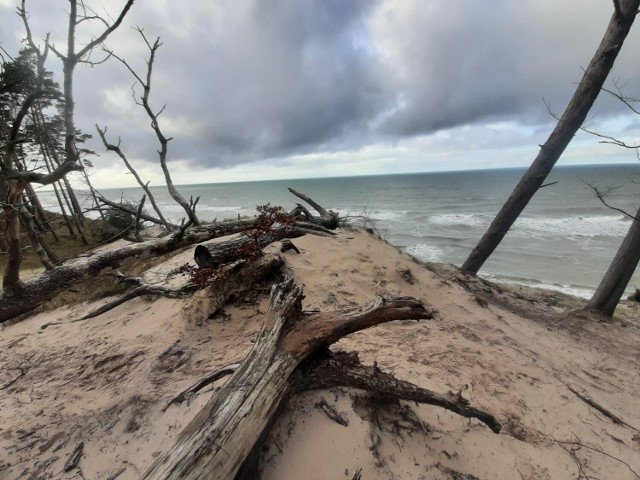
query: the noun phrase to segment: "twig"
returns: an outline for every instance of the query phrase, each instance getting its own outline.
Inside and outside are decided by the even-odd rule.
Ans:
[[[114,480],[126,471],[126,467],[122,467],[116,471],[109,476],[106,480]]]
[[[575,447],[583,448],[599,453],[620,463],[626,466],[629,470],[636,478],[640,479],[640,475],[625,461],[606,452],[598,448],[589,446],[582,443],[581,442],[578,436],[574,434],[577,440],[558,440],[554,438],[555,442],[560,445],[569,445]],[[575,451],[573,447],[569,453],[573,457],[575,462],[579,460],[574,457]],[[578,462],[580,471],[582,476],[588,477],[583,472],[581,463]]]
[[[315,407],[321,409],[330,419],[343,426],[346,427],[350,424],[342,415],[337,412],[335,408],[330,406],[322,396],[321,401],[315,403]]]
[[[594,408],[618,425],[623,425],[628,427],[636,431],[640,431],[636,428],[626,422],[617,415],[612,412],[594,400],[587,394],[579,391],[575,388],[570,385],[565,383],[565,386],[580,399],[590,406]]]
[[[66,473],[73,469],[77,467],[82,456],[83,451],[84,447],[84,443],[85,442],[81,441],[72,453],[66,462],[63,469]]]
[[[224,367],[209,374],[185,390],[169,401],[165,407],[163,407],[162,412],[165,412],[172,404],[180,404],[193,395],[207,386],[213,383],[219,379],[232,374],[239,368],[240,364],[231,364],[225,367]]]

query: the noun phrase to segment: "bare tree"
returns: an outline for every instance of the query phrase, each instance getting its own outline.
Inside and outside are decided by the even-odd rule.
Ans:
[[[161,129],[158,119],[165,109],[166,105],[156,112],[151,107],[149,101],[153,68],[157,50],[162,46],[159,36],[152,44],[147,38],[141,28],[136,28],[149,50],[149,57],[146,62],[147,66],[146,77],[142,77],[130,66],[126,60],[110,50],[105,48],[106,52],[121,62],[135,78],[142,88],[142,94],[139,98],[134,95],[134,99],[137,104],[143,107],[151,121],[151,125],[161,146],[158,152],[160,164],[164,174],[166,185],[171,196],[183,209],[187,215],[189,223],[198,226],[200,222],[196,214],[196,207],[200,197],[187,202],[178,191],[173,183],[167,164],[168,143],[173,139],[165,137]],[[113,145],[108,143],[105,137],[106,128],[102,130],[96,125],[98,131],[107,149],[114,151],[119,155],[149,197],[161,220],[169,226],[156,206],[151,193],[147,187],[141,180],[120,149],[120,145]]]
[[[6,237],[9,257],[3,278],[5,290],[15,290],[21,287],[20,276],[21,254],[20,241],[19,216],[22,194],[27,183],[51,184],[61,179],[70,172],[81,170],[80,157],[75,141],[76,133],[74,116],[73,79],[75,69],[78,64],[89,62],[88,57],[95,47],[103,43],[108,36],[119,27],[135,0],[127,0],[116,20],[111,25],[105,20],[95,16],[88,16],[78,11],[78,0],[69,0],[69,15],[66,53],[63,53],[49,42],[49,36],[46,37],[43,51],[35,42],[29,24],[24,0],[17,12],[24,22],[27,43],[34,50],[37,60],[37,79],[36,86],[25,100],[12,126],[10,138],[5,148],[5,154],[0,166],[0,193],[3,203]],[[19,142],[22,123],[29,109],[42,94],[42,86],[44,75],[44,65],[50,50],[63,62],[64,85],[63,89],[65,134],[65,159],[49,173],[21,170],[16,155],[16,146]],[[106,26],[101,34],[84,43],[82,48],[76,51],[76,30],[79,24],[90,19],[98,19]]]
[[[599,46],[561,118],[545,143],[541,147],[538,155],[492,222],[490,226],[464,263],[462,269],[476,274],[496,248],[537,191],[541,186],[549,173],[583,123],[598,95],[633,24],[640,5],[640,0],[614,0],[614,12]]]
[[[622,214],[626,217],[631,219],[631,225],[610,265],[589,302],[586,308],[610,317],[612,316],[630,281],[640,261],[640,207],[635,215],[612,204],[607,197],[614,187],[602,188],[592,184],[587,184],[597,198],[608,208]],[[635,151],[636,156],[640,159],[640,145],[636,143],[631,144],[617,138],[584,128],[583,130],[600,138],[600,143],[612,144]],[[616,90],[602,89],[606,92],[617,98],[633,112],[640,115],[640,111],[634,106],[639,103],[640,99],[624,95],[618,85],[614,83]]]

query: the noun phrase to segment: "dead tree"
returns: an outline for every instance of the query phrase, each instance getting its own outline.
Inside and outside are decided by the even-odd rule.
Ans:
[[[283,401],[295,391],[337,385],[366,389],[387,396],[437,405],[451,410],[466,417],[479,419],[497,433],[501,427],[498,421],[490,414],[474,408],[458,393],[439,394],[396,379],[374,367],[364,367],[354,356],[333,354],[326,348],[346,335],[386,322],[405,319],[419,320],[432,318],[435,311],[410,297],[379,297],[360,311],[316,313],[305,315],[302,311],[303,288],[290,279],[273,287],[268,317],[254,347],[230,379],[181,432],[172,448],[156,459],[140,479],[183,480],[213,478],[220,480],[233,480],[264,431],[277,414]]]
[[[640,5],[640,0],[614,0],[614,12],[599,47],[586,70],[573,96],[553,131],[547,140],[541,147],[538,155],[492,222],[488,229],[462,266],[463,270],[476,274],[497,247],[533,196],[542,185],[547,176],[577,131],[581,126],[598,95],[633,24]]]
[[[117,249],[73,259],[45,272],[41,276],[21,284],[19,288],[0,290],[0,324],[32,310],[64,290],[92,276],[98,275],[104,270],[117,268],[122,261],[132,258],[145,258],[159,256],[193,244],[247,230],[247,221],[241,220],[232,222],[208,225],[176,232],[170,236],[127,245]],[[236,238],[225,242],[220,242],[220,250],[225,252],[223,256],[228,262],[238,257]],[[315,230],[306,229],[304,224],[289,226],[285,236],[295,237],[309,233],[316,234]],[[214,247],[214,256],[218,255]]]
[[[5,230],[9,257],[3,277],[4,287],[2,294],[15,295],[21,290],[20,273],[21,258],[19,219],[20,203],[26,184],[30,182],[46,185],[56,182],[72,171],[81,171],[80,158],[75,139],[76,133],[74,116],[73,80],[75,67],[80,63],[88,63],[88,56],[96,46],[101,44],[121,23],[135,0],[127,0],[115,21],[111,24],[100,18],[105,27],[102,33],[84,44],[82,48],[76,50],[76,30],[80,22],[97,17],[85,17],[78,13],[78,0],[69,0],[67,47],[65,55],[48,41],[50,36],[46,36],[44,50],[40,50],[33,38],[24,1],[22,0],[21,6],[18,10],[25,27],[27,44],[34,50],[37,61],[37,84],[24,101],[13,123],[0,173],[0,199],[3,203],[5,224]],[[65,148],[65,159],[49,173],[41,173],[33,171],[22,171],[17,160],[16,151],[23,120],[30,108],[43,92],[44,64],[50,50],[62,61],[64,78],[63,94],[64,98]]]
[[[137,30],[148,48],[150,53],[147,63],[147,71],[144,79],[128,64],[126,60],[116,54],[112,50],[105,49],[106,52],[121,62],[135,78],[142,88],[143,92],[139,99],[136,99],[136,103],[142,106],[151,120],[151,126],[155,133],[160,145],[158,152],[160,164],[164,174],[166,185],[171,196],[183,209],[187,215],[190,223],[194,225],[201,225],[196,213],[196,208],[199,198],[191,199],[188,203],[178,191],[173,183],[167,164],[168,143],[172,138],[165,137],[160,127],[158,119],[165,107],[156,112],[151,107],[149,103],[153,66],[157,50],[162,46],[159,36],[152,45],[146,37],[142,29],[138,28]],[[104,143],[107,144],[101,132]]]
[[[289,192],[306,202],[318,212],[320,216],[313,216],[302,204],[297,204],[296,208],[290,213],[297,218],[320,225],[325,228],[332,230],[336,229],[339,225],[339,216],[337,213],[330,210],[328,211],[305,194],[298,192],[292,188],[288,188]]]
[[[105,126],[102,130],[96,123],[95,127],[105,147],[109,151],[114,151],[122,160],[125,165],[134,177],[149,199],[156,214],[159,221],[158,223],[164,226],[168,230],[173,230],[177,229],[177,226],[168,222],[165,218],[157,204],[153,195],[148,186],[149,182],[144,183],[136,171],[120,148],[121,141],[119,140],[117,145],[112,144],[107,141],[106,136],[107,129]]]

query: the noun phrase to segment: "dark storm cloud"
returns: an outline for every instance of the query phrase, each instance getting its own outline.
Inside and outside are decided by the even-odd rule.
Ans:
[[[168,104],[160,120],[166,134],[175,137],[170,146],[170,156],[210,166],[226,166],[302,153],[356,149],[382,140],[398,141],[452,127],[489,122],[509,122],[540,129],[551,121],[542,99],[546,99],[557,113],[562,111],[597,46],[613,10],[610,0],[543,0],[479,2],[475,0],[448,2],[429,0],[223,0],[211,2],[193,0],[189,2],[136,2],[125,24],[107,43],[143,74],[146,48],[131,26],[142,26],[151,40],[161,35],[163,43],[154,68],[152,103],[156,109]],[[153,159],[157,146],[147,118],[133,103],[129,93],[133,79],[120,64],[112,61],[96,68],[79,68],[76,89],[78,124],[86,131],[93,131],[93,124],[109,125],[113,142],[120,135],[131,157]],[[55,30],[54,39],[64,34],[64,10],[58,2],[34,0],[27,3],[35,29],[42,38],[47,30]],[[615,75],[625,81],[632,94],[640,87],[636,68],[638,37],[636,26],[620,57]],[[2,41],[20,28],[17,21],[4,14],[0,21]],[[605,116],[618,108],[614,101],[602,101],[595,111]],[[106,5],[115,13],[114,1]],[[466,139],[451,139],[463,145]]]
[[[185,115],[194,119],[202,133],[196,141],[203,150],[202,161],[235,162],[240,156],[246,160],[303,151],[340,139],[365,127],[368,119],[380,109],[384,100],[376,56],[356,44],[357,38],[366,34],[364,19],[376,2],[364,2],[279,0],[267,2],[257,1],[236,3],[217,13],[226,17],[224,21],[212,21],[211,29],[206,29],[206,20],[194,19],[183,27],[191,32],[185,42],[175,42],[161,31],[165,44],[159,54],[169,76],[158,80],[158,95],[169,97],[169,114]]]
[[[388,61],[396,67],[391,71],[386,83],[403,94],[404,104],[386,126],[399,135],[414,135],[482,120],[514,119],[526,122],[549,121],[542,99],[546,99],[559,110],[566,104],[598,44],[612,13],[612,3],[603,1],[561,2],[541,0],[523,2],[495,1],[490,4],[468,0],[455,2],[423,2],[398,0],[386,4],[386,8],[375,22],[383,40],[382,47]],[[626,72],[637,79],[638,74],[627,67]],[[627,47],[637,51],[631,38]]]

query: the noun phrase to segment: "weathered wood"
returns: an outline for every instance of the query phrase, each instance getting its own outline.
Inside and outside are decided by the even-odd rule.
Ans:
[[[182,235],[176,235],[134,244],[130,244],[117,249],[99,253],[89,254],[83,257],[72,259],[59,266],[47,271],[40,276],[30,281],[14,283],[9,282],[4,285],[4,290],[0,292],[0,323],[28,312],[52,298],[59,293],[89,277],[99,274],[102,270],[117,268],[120,262],[129,258],[144,258],[162,255],[190,245],[241,231],[249,227],[252,222],[243,220],[209,225],[190,229]]]
[[[379,298],[359,311],[322,313],[302,315],[303,289],[290,279],[273,287],[268,317],[254,347],[234,374],[179,435],[173,448],[157,458],[141,479],[182,479],[186,480],[215,478],[219,480],[232,480],[278,410],[282,402],[295,388],[294,373],[312,355],[345,335],[379,324],[395,320],[433,318],[434,311],[413,298],[407,297]]]
[[[307,203],[319,213],[320,217],[313,216],[305,207],[300,204],[291,212],[297,219],[302,217],[307,221],[318,224],[328,229],[333,230],[339,226],[339,214],[330,210],[328,211],[308,196],[291,188],[288,188],[289,192]]]
[[[195,247],[194,254],[194,260],[199,267],[214,267],[238,258],[238,252],[248,248],[255,243],[254,239],[246,235],[242,235],[228,241],[223,244],[216,242],[206,243]],[[306,223],[298,222],[291,226],[275,227],[270,235],[261,235],[258,239],[258,244],[259,248],[263,248],[275,241],[285,238],[296,238],[308,234],[319,235],[334,234],[323,229],[312,228]]]
[[[286,239],[281,242],[281,246],[280,250],[282,254],[283,253],[289,250],[293,250],[295,253],[299,254],[301,253],[299,249],[288,239]]]

